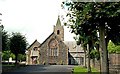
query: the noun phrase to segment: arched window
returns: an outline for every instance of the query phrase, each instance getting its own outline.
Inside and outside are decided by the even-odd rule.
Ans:
[[[61,34],[60,33],[59,29],[58,31],[57,29],[57,35]]]
[[[51,40],[50,41],[48,47],[49,45],[49,56],[58,56],[58,44],[57,40],[53,39]]]
[[[36,51],[37,49],[37,47],[34,47],[33,50]]]

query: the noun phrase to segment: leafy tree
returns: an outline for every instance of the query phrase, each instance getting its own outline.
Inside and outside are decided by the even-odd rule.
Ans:
[[[8,37],[9,37],[6,31],[4,31],[6,30],[2,31],[2,49],[3,51],[8,50],[9,50],[9,46],[8,45],[9,41]]]
[[[10,39],[10,48],[11,52],[15,54],[15,64],[17,65],[18,58],[18,54],[25,54],[25,50],[27,45],[27,42],[25,36],[24,36],[19,33],[12,33],[12,37]]]
[[[77,2],[71,2],[73,1],[64,3],[66,6],[70,6],[68,7],[68,11],[69,11],[67,15],[69,16],[69,20],[67,23],[67,25],[71,27],[75,34],[78,30],[79,31],[78,33],[79,35],[81,31],[80,29],[84,27],[86,28],[84,29],[86,32],[87,34],[88,32],[87,36],[93,36],[90,34],[89,33],[96,31],[94,32],[99,32],[100,40],[100,45],[101,53],[100,51],[101,58],[101,62],[102,70],[101,68],[102,73],[109,72],[108,67],[108,56],[107,45],[109,40],[110,40],[116,44],[119,44],[120,40],[120,31],[119,27],[120,28],[119,24],[120,24],[119,20],[116,19],[120,19],[120,2],[115,2],[103,3],[105,2],[93,3],[95,2],[89,3],[90,2],[86,3],[82,2],[83,3]]]
[[[115,50],[116,48],[116,53],[120,53],[120,46],[116,46],[116,47]]]
[[[83,42],[83,48],[85,48],[84,45],[85,47],[88,43],[88,50],[87,48],[88,54],[88,72],[91,72],[90,63],[90,59],[92,55],[92,53],[90,56],[90,54],[92,50],[93,48],[94,50],[95,42],[98,40],[97,35],[97,31],[91,28],[91,24],[90,24],[87,22],[81,25],[80,24],[80,18],[79,14],[80,16],[79,11],[77,11],[73,8],[74,11],[72,11],[72,8],[68,9],[73,12],[67,14],[69,16],[70,16],[69,22],[67,22],[67,25],[70,21],[70,24],[68,26],[72,29],[72,33],[75,33],[76,34],[78,38],[76,38],[76,39],[78,43],[76,44],[80,44],[82,40]]]
[[[9,36],[7,32],[7,31],[4,30],[4,26],[2,25],[1,24],[2,32],[1,30],[2,34],[2,49],[3,51],[8,50],[9,50],[9,45],[8,47],[9,41]]]
[[[5,50],[7,51],[3,51],[2,54],[2,60],[9,60],[10,57],[12,57],[12,59],[15,59],[15,55],[13,53],[12,54],[10,50]]]
[[[18,60],[21,61],[25,61],[26,59],[26,55],[24,54],[18,54]]]
[[[120,53],[120,45],[115,45],[113,42],[109,41],[108,45],[108,49],[109,53]]]
[[[115,53],[115,47],[116,47],[114,43],[110,41],[108,44],[108,49],[109,53]]]
[[[6,50],[8,51],[3,51],[2,54],[2,60],[9,60],[11,52],[10,54],[10,51]]]
[[[10,53],[10,58],[11,56],[14,61],[15,59],[15,55],[12,53]]]

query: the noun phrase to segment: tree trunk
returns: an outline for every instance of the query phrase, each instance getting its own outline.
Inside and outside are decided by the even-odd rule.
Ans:
[[[99,65],[100,65],[99,69],[100,69],[100,72],[101,72],[101,59],[99,59]],[[100,73],[100,74],[102,74]]]
[[[95,58],[93,58],[92,61],[92,66],[94,69],[95,65]]]
[[[101,59],[100,58],[98,59],[99,63],[99,69],[101,73]],[[100,44],[98,44],[97,47],[97,52],[100,54]],[[102,57],[100,55],[98,56]]]
[[[85,54],[83,55],[85,55],[84,58],[84,67],[87,68],[86,61],[87,57],[86,59],[86,52],[87,48],[84,44],[83,46],[84,41],[81,41],[81,45],[83,48]]]
[[[108,66],[108,55],[106,47],[105,36],[105,26],[99,26],[100,38],[100,50],[101,64],[101,73],[104,74],[108,74],[109,73]]]
[[[108,49],[107,47],[109,42],[109,37],[106,37],[105,41],[106,39],[106,45],[107,57],[107,63],[108,69],[107,67],[108,71],[109,73],[109,57],[108,52],[109,54]]]
[[[85,61],[83,62],[85,62],[84,67],[87,68],[86,61],[86,47],[82,47],[84,48],[85,58],[84,57]]]
[[[87,47],[88,55],[88,65],[87,70],[88,68],[88,73],[92,72],[91,71],[90,60],[90,47],[88,43]]]
[[[15,66],[19,65],[18,64],[17,59],[18,61],[18,54],[15,54]]]

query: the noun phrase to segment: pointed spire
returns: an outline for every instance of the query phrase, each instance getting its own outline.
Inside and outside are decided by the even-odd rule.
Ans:
[[[61,26],[60,17],[60,15],[58,15],[58,17],[57,21],[56,26]]]

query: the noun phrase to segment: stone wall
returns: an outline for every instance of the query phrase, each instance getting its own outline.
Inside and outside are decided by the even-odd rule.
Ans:
[[[40,43],[36,40],[29,46],[31,47],[28,47],[26,55],[26,65],[32,65],[33,64],[32,60],[32,56],[34,55],[31,54],[35,46],[36,47],[40,46]],[[37,64],[39,64],[39,60],[38,62],[39,58],[39,50],[37,50],[37,54],[38,52],[37,57]]]
[[[109,59],[110,61],[109,60],[110,65],[120,65],[120,54],[116,54],[118,53],[114,54],[109,54]]]
[[[120,54],[109,54],[109,70],[111,74],[114,73],[115,74],[119,74],[120,72]],[[99,71],[100,69],[100,61],[97,61],[96,59],[95,64],[95,69],[96,67]]]
[[[109,54],[109,70],[111,74],[120,74],[120,54],[116,54],[118,53],[114,54]]]
[[[54,33],[50,35],[43,43],[42,45],[41,43],[40,50],[40,64],[47,64],[47,65],[51,63],[52,62],[56,62],[54,63],[59,65],[62,64],[68,64],[68,49],[66,45],[65,45]],[[58,47],[59,53],[58,51],[58,56],[49,56],[49,43],[51,40],[52,39],[56,39],[58,43]]]

